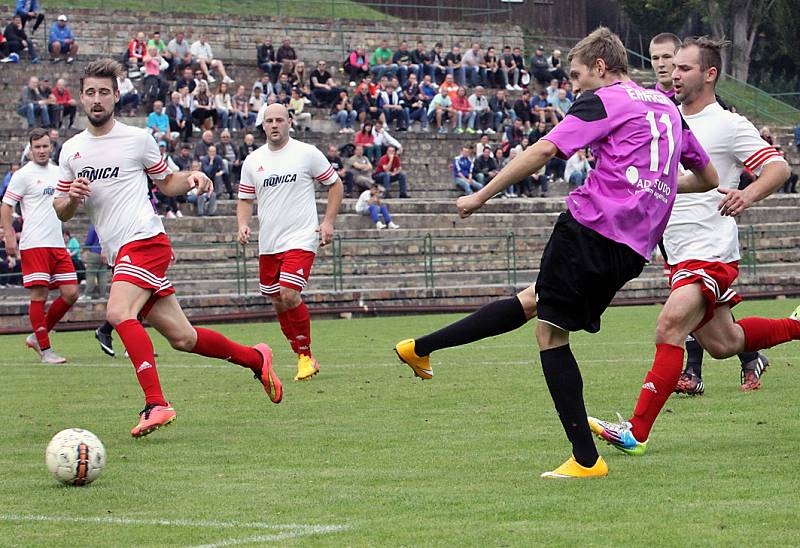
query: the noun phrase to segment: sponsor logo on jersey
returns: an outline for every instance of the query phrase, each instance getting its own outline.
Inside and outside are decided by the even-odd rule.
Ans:
[[[77,152],[73,155],[72,160],[79,159],[81,158],[81,156],[79,152]]]
[[[115,178],[119,176],[119,166],[97,168],[89,166],[85,166],[78,174],[78,177],[85,177],[91,182],[103,179]]]
[[[264,170],[263,166],[259,166],[258,170],[257,168],[257,173],[260,172],[264,172]]]
[[[120,259],[120,262],[123,262],[132,263],[132,262],[129,256],[127,254]]]
[[[296,182],[297,178],[297,173],[290,173],[292,174],[278,175],[271,175],[263,180],[262,187],[274,187],[281,184],[287,183],[291,183]]]
[[[50,186],[49,187],[45,187],[42,191],[42,195],[45,196],[50,196],[54,195],[55,189],[54,187]]]

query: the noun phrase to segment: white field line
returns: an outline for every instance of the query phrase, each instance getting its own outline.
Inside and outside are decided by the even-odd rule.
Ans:
[[[0,521],[13,522],[30,522],[74,523],[106,525],[141,526],[158,526],[213,529],[259,529],[281,531],[273,534],[227,539],[217,543],[200,545],[204,548],[212,548],[237,545],[260,542],[273,542],[302,536],[327,534],[346,530],[350,527],[343,525],[312,525],[290,524],[272,524],[259,522],[177,520],[149,519],[128,518],[113,516],[89,517],[34,515],[8,514],[0,514]]]

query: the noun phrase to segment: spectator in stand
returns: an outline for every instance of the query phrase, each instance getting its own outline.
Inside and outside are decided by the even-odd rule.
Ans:
[[[15,53],[12,55],[9,54],[8,44],[6,39],[4,35],[0,33],[0,63],[4,63],[13,62],[15,63],[19,61],[19,55]]]
[[[416,49],[411,53],[412,64],[417,65],[417,78],[420,83],[426,75],[433,79],[435,75],[434,70],[429,53],[425,50],[424,43],[419,39],[416,44]]]
[[[0,187],[0,200],[5,193],[7,188],[14,173],[20,168],[20,164],[12,163],[9,169],[4,176],[2,180],[2,184]]]
[[[456,117],[456,126],[455,133],[463,133],[463,126],[472,129],[474,122],[474,114],[470,107],[465,88],[460,87],[456,93],[456,97],[452,101],[452,108],[454,109]],[[474,129],[470,131],[474,133]]]
[[[530,82],[530,77],[528,72],[526,68],[525,62],[522,50],[519,46],[513,48],[512,54],[517,68],[518,68],[520,75],[520,85],[518,91],[522,89],[521,85],[522,86],[527,86]]]
[[[332,144],[329,144],[325,156],[343,183],[345,189],[352,189],[354,176],[350,171],[346,170],[345,165],[336,146]]]
[[[198,85],[193,94],[194,109],[191,113],[192,121],[197,127],[209,129],[215,127],[218,121],[219,115],[214,106],[214,102],[209,92],[206,80],[201,80]]]
[[[395,88],[393,83],[390,83],[385,90],[378,93],[377,105],[383,112],[387,126],[390,126],[394,120],[398,131],[406,131],[410,124],[409,115],[405,108],[400,95]]]
[[[14,16],[20,16],[21,28],[24,28],[28,20],[35,20],[31,30],[34,34],[39,27],[44,21],[45,15],[39,11],[39,0],[17,0],[15,8]]]
[[[531,131],[528,135],[529,143],[534,144],[547,134],[546,123],[543,121],[539,120]]]
[[[515,115],[512,107],[506,99],[505,90],[499,89],[489,101],[489,106],[494,118],[492,125],[494,132],[503,131],[503,121],[507,118],[514,119]]]
[[[293,72],[298,62],[298,57],[293,47],[291,46],[289,38],[284,38],[281,45],[276,54],[276,62],[281,65],[281,70],[287,72]]]
[[[484,146],[480,155],[478,155],[473,166],[472,173],[473,177],[481,186],[485,186],[487,184],[496,176],[500,169],[495,159],[492,149],[488,146]]]
[[[798,152],[800,152],[800,123],[798,123],[794,128],[794,142],[796,149],[797,147]]]
[[[460,50],[460,44],[456,43],[452,47],[450,52],[445,56],[446,72],[447,74],[452,76],[455,83],[461,86],[466,85],[466,68],[462,62],[462,56]]]
[[[190,51],[194,62],[198,63],[206,79],[209,83],[213,83],[217,80],[210,74],[210,69],[214,68],[225,83],[230,84],[235,81],[227,75],[223,62],[214,58],[212,48],[208,42],[205,34],[201,33],[198,40],[192,44]]]
[[[478,42],[473,42],[470,49],[463,54],[462,63],[465,75],[465,85],[476,86],[481,85],[486,83],[486,64]]]
[[[549,118],[549,120],[554,127],[559,122],[555,116],[554,108],[549,104],[547,97],[547,91],[543,89],[537,94],[539,95],[531,100],[533,117],[545,125]]]
[[[201,170],[214,184],[215,192],[218,187],[224,174],[224,166],[221,157],[216,154],[216,146],[212,144],[213,145],[207,147],[206,155],[200,156]]]
[[[557,79],[562,82],[568,81],[568,76],[562,67],[561,56],[562,52],[558,49],[554,49],[552,54],[550,58],[548,59],[549,71],[552,77]]]
[[[512,125],[506,128],[503,137],[503,149],[506,156],[510,149],[520,146],[525,136],[523,124],[523,121],[519,119],[515,119]]]
[[[369,189],[373,182],[371,175],[373,171],[373,166],[369,159],[365,154],[363,145],[357,144],[353,155],[345,161],[345,167],[347,171],[351,176],[350,181],[356,188],[359,193]],[[346,198],[353,198],[353,188],[345,183]]]
[[[433,71],[433,75],[432,76],[435,84],[442,82],[446,74],[446,67],[447,65],[445,59],[446,56],[443,52],[443,45],[441,42],[437,42],[429,54]]]
[[[557,98],[558,92],[560,88],[560,84],[557,79],[553,78],[549,81],[549,85],[544,89],[547,93],[547,97],[548,103],[552,104]]]
[[[291,93],[292,85],[288,74],[281,72],[273,86],[274,93],[277,95],[284,94],[288,97]]]
[[[366,76],[370,74],[369,69],[369,62],[367,57],[365,48],[363,46],[359,46],[351,52],[347,60],[347,72],[351,86],[354,86],[361,82]]]
[[[271,38],[265,37],[262,42],[262,44],[257,47],[257,64],[266,75],[270,76],[272,81],[277,81],[280,70],[281,64],[277,62]]]
[[[4,36],[7,50],[10,56],[12,54],[16,55],[18,60],[19,56],[23,51],[27,50],[31,64],[38,64],[39,60],[37,56],[35,47],[32,41],[28,37],[23,28],[23,23],[20,15],[14,15],[11,22],[7,25],[4,31]]]
[[[407,193],[407,187],[406,176],[402,169],[397,147],[394,145],[388,145],[386,152],[379,160],[373,174],[373,179],[377,184],[382,185],[385,189],[384,197],[391,198],[390,187],[391,182],[398,181],[399,191],[399,197],[403,199],[411,197]]]
[[[64,56],[67,64],[71,64],[78,52],[78,46],[76,41],[70,28],[67,24],[67,16],[63,14],[58,16],[57,20],[51,27],[48,42],[48,48],[51,55],[51,63],[57,63],[61,61],[61,56]]]
[[[64,120],[68,120],[67,125],[67,129],[71,129],[74,123],[77,107],[76,102],[72,97],[69,91],[66,87],[65,79],[61,78],[56,81],[55,86],[52,91],[52,94],[55,99],[55,107],[56,117],[51,121],[56,128],[60,128]]]
[[[393,229],[397,229],[400,227],[393,222],[387,206],[381,202],[380,193],[380,186],[376,183],[372,183],[368,189],[363,190],[359,197],[355,207],[357,213],[371,216],[372,220],[375,225],[376,229],[381,230],[386,228]],[[380,219],[381,215],[384,218],[382,223]]]
[[[435,123],[439,133],[447,133],[447,129],[444,125],[449,118],[452,128],[454,131],[457,117],[457,113],[453,106],[453,102],[449,96],[447,90],[444,86],[440,86],[438,94],[432,99],[428,108],[428,118],[431,123]]]
[[[489,106],[489,102],[484,94],[484,88],[479,85],[475,87],[474,92],[468,99],[469,104],[472,114],[469,128],[466,130],[481,133],[485,133],[493,134],[495,133],[491,126],[493,122],[493,116]]]
[[[151,33],[151,36],[146,45],[148,49],[151,47],[155,47],[157,53],[161,58],[164,64],[163,69],[165,73],[171,76],[174,72],[173,66],[174,60],[173,54],[168,50],[167,45],[161,38],[160,31],[156,30]]]
[[[565,180],[568,181],[570,192],[583,184],[588,174],[590,166],[584,149],[580,149],[568,159],[565,166],[564,175]]]
[[[559,121],[563,120],[572,104],[572,103],[566,96],[566,89],[559,89],[555,98],[552,103],[554,114],[557,120]]]
[[[448,95],[453,102],[457,95],[457,93],[460,87],[455,81],[453,74],[447,74],[443,83],[440,85],[440,91],[442,87]]]
[[[68,230],[63,230],[62,234],[66,248],[78,278],[79,282],[82,286],[85,282],[85,267],[80,258],[80,244],[76,238],[72,237]]]
[[[305,111],[305,102],[301,96],[299,89],[293,87],[289,102],[288,109],[292,119],[292,129],[296,129],[298,131],[307,131],[312,117],[311,113]],[[256,127],[262,127],[264,109],[262,107],[262,115],[259,120],[256,121]]]
[[[551,66],[546,59],[543,46],[539,45],[536,49],[534,54],[531,58],[529,63],[533,78],[541,85],[547,85],[554,76],[550,70]]]
[[[358,121],[362,124],[368,121],[373,122],[378,119],[383,117],[383,112],[378,108],[377,101],[377,90],[375,94],[370,93],[371,83],[365,85],[371,77],[369,77],[361,83],[353,100],[353,107],[357,114]]]
[[[428,131],[427,105],[420,93],[420,87],[418,83],[416,73],[410,73],[405,87],[402,89],[401,100],[405,110],[405,118],[409,123],[409,127],[415,121],[419,122],[422,131]]]
[[[5,245],[4,229],[0,226],[0,289],[4,289],[8,286],[22,286],[21,262],[15,258],[8,255]]]
[[[252,93],[248,101],[248,116],[246,122],[246,128],[253,128],[259,113],[266,102],[260,87],[253,88]]]
[[[54,128],[49,130],[49,135],[52,149],[50,157],[51,161],[58,166],[62,145],[59,141],[59,130]],[[28,143],[28,148],[30,145]]]
[[[346,90],[341,90],[338,100],[331,109],[331,117],[340,127],[339,133],[354,133],[353,125],[359,113],[353,109],[353,105],[349,98]]]
[[[485,78],[487,87],[492,88],[499,88],[504,87],[502,80],[502,73],[500,69],[500,63],[497,57],[495,48],[490,46],[484,56],[483,63],[485,67]]]
[[[244,85],[238,86],[236,94],[232,98],[232,119],[231,124],[233,131],[244,130],[247,126],[247,121],[249,114],[249,97],[246,92]]]
[[[370,159],[372,164],[376,164],[381,155],[380,147],[375,145],[373,133],[373,123],[370,121],[365,121],[360,130],[355,135],[354,140],[354,144],[356,147],[361,146],[365,155]]]
[[[38,88],[41,96],[47,100],[47,105],[48,115],[51,123],[49,127],[53,127],[57,110],[55,97],[53,96],[52,89],[49,77],[43,75],[39,80],[39,86]]]
[[[174,164],[178,167],[179,171],[191,171],[191,165],[193,160],[191,156],[191,146],[187,143],[183,143],[180,147],[179,153],[172,156],[172,160]]]
[[[476,191],[481,189],[483,185],[473,179],[473,162],[470,158],[470,147],[464,146],[461,150],[461,154],[455,157],[452,164],[454,182],[457,187],[463,191],[465,195],[469,195]]]
[[[338,87],[330,72],[326,69],[326,65],[325,61],[321,60],[317,62],[316,69],[310,73],[312,95],[318,105],[324,108],[329,108],[337,101],[342,90]]]
[[[126,109],[128,109],[128,116],[133,117],[140,104],[140,96],[129,77],[125,76],[124,78],[121,77],[117,79],[117,85],[120,96],[119,100],[116,104],[116,108],[119,113],[121,113]]]
[[[519,98],[514,102],[513,107],[516,119],[522,119],[524,126],[526,132],[530,131],[531,127],[531,121],[532,107],[529,90],[525,89]]]
[[[485,134],[480,137],[478,142],[476,143],[474,147],[476,154],[476,158],[482,155],[483,149],[487,147],[491,148],[491,145],[488,134]],[[498,149],[499,151],[499,146]]]
[[[229,129],[231,126],[231,119],[230,119],[233,108],[231,97],[228,91],[228,84],[224,82],[220,82],[214,95],[214,106],[218,113],[219,117],[219,124],[221,129]]]
[[[17,106],[17,113],[27,119],[28,129],[32,129],[36,127],[36,117],[39,116],[41,123],[41,127],[50,127],[50,122],[48,108],[48,97],[43,97],[39,89],[39,79],[35,76],[31,76],[28,81],[28,85],[22,89]]]
[[[163,102],[166,98],[166,94],[168,87],[161,77],[161,70],[168,65],[159,54],[156,46],[152,45],[147,47],[145,55],[143,58],[143,68],[145,75],[143,82],[144,97],[145,105],[150,104],[157,99]]]
[[[248,133],[244,136],[242,144],[239,147],[239,160],[243,163],[246,158],[257,148],[253,134]]]
[[[502,54],[500,58],[500,69],[503,76],[503,85],[505,89],[510,91],[515,90],[522,90],[519,85],[520,73],[520,69],[517,65],[512,51],[510,46],[507,45],[503,47]]]
[[[217,195],[213,187],[210,193],[198,193],[196,187],[187,193],[186,197],[187,203],[192,203],[196,205],[196,213],[198,217],[207,216],[215,216],[217,208]],[[201,161],[194,160],[191,166],[191,171],[200,171],[202,167]]]
[[[419,85],[419,91],[421,100],[425,103],[426,109],[435,96],[437,92],[437,86],[433,81],[433,77],[430,75],[425,75]]]
[[[762,139],[771,145],[774,145],[774,139],[768,126],[763,126],[760,131],[760,135]]]
[[[145,32],[139,31],[134,36],[128,44],[127,57],[128,75],[132,78],[138,78],[141,74],[141,69],[146,51]]]
[[[192,59],[191,48],[189,44],[185,39],[184,32],[178,31],[173,39],[170,40],[166,49],[171,56],[172,60],[172,70],[173,74],[184,73],[186,68],[191,69],[192,63]]]
[[[181,78],[178,79],[175,86],[176,90],[180,91],[179,90],[184,87],[188,89],[189,93],[193,93],[196,88],[197,82],[194,77],[194,75],[191,66],[183,67]],[[202,80],[202,71],[197,71],[197,72]]]
[[[201,158],[208,155],[208,148],[214,145],[214,136],[212,131],[208,130],[202,132],[200,141],[195,145],[193,153],[194,159],[201,160]]]
[[[158,100],[153,103],[153,111],[148,114],[146,123],[148,129],[156,141],[159,141],[163,139],[168,139],[170,135],[169,118],[164,111],[163,104]]]
[[[394,146],[398,154],[402,154],[402,146],[388,131],[385,127],[385,123],[379,119],[374,125],[372,132],[375,146],[380,147],[381,154],[385,154],[389,146]]]
[[[274,87],[269,76],[265,74],[260,78],[253,83],[253,88],[260,87],[262,91],[262,95],[265,97],[265,101],[269,101],[269,97],[276,94]]]
[[[89,225],[86,238],[84,244],[84,259],[86,284],[84,293],[79,300],[98,299],[105,297],[109,269],[106,258],[101,248],[100,241],[96,231],[93,225]]]
[[[220,141],[216,146],[217,155],[222,159],[223,168],[222,181],[230,199],[234,200],[234,194],[233,185],[235,177],[240,173],[241,165],[237,150],[231,140],[231,132],[227,129],[223,129],[220,134]]]
[[[389,76],[393,74],[397,71],[397,65],[392,62],[393,56],[393,51],[388,45],[388,41],[383,39],[380,46],[375,51],[370,61],[371,68],[370,71],[379,80],[385,75]]]
[[[408,49],[407,42],[402,41],[397,52],[394,53],[392,57],[392,64],[397,67],[395,74],[399,77],[400,87],[406,84],[409,73],[416,73],[418,66],[413,63],[412,54]]]
[[[170,133],[174,134],[179,137],[182,136],[183,141],[190,141],[192,136],[192,125],[187,111],[185,111],[180,102],[181,96],[180,92],[175,91],[170,94],[170,101],[165,108],[165,112],[169,122],[169,127]]]

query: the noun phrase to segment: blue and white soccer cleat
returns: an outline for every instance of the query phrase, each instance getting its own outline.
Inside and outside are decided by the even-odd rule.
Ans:
[[[615,423],[609,421],[605,421],[592,417],[588,417],[589,426],[595,435],[626,454],[636,456],[640,456],[645,454],[647,447],[647,441],[641,442],[635,439],[631,431],[632,426],[630,422],[624,420],[618,412],[617,414],[619,422]]]

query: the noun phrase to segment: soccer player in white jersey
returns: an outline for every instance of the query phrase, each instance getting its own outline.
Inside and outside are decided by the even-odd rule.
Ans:
[[[317,147],[289,138],[290,118],[287,109],[281,104],[271,104],[264,112],[263,128],[267,137],[267,143],[250,154],[243,164],[237,209],[238,229],[238,241],[245,246],[252,233],[248,225],[253,211],[253,200],[258,203],[259,232],[258,236],[260,287],[261,293],[270,298],[276,310],[281,329],[298,357],[296,380],[308,380],[318,372],[319,364],[311,352],[310,316],[300,294],[308,280],[318,246],[332,242],[335,219],[343,197],[343,187],[334,168]],[[315,182],[329,186],[327,205],[323,221],[319,224],[315,198]]]
[[[775,148],[764,141],[755,128],[746,118],[723,109],[714,95],[721,65],[721,50],[728,43],[703,37],[685,39],[675,57],[674,84],[683,117],[710,157],[719,174],[720,184],[718,191],[677,198],[663,238],[668,263],[671,268],[671,292],[659,316],[656,331],[656,352],[653,367],[646,376],[631,420],[615,423],[589,418],[591,428],[597,435],[628,454],[640,455],[645,453],[652,426],[678,381],[683,363],[683,342],[690,332],[713,357],[723,359],[744,351],[753,352],[800,338],[800,307],[788,318],[774,319],[750,317],[735,321],[730,309],[742,299],[730,288],[738,274],[739,249],[737,224],[733,218],[780,187],[790,174],[788,165]],[[737,188],[740,174],[744,167],[752,169],[759,177],[742,191]]]
[[[88,128],[64,143],[60,158],[60,172],[54,205],[60,219],[67,220],[73,217],[79,205],[84,204],[103,244],[103,248],[114,271],[107,306],[107,319],[115,328],[128,352],[145,397],[145,407],[130,434],[135,437],[144,436],[173,421],[177,413],[163,396],[156,368],[152,342],[136,316],[142,316],[178,350],[226,360],[251,370],[273,402],[281,402],[282,386],[271,366],[272,351],[265,343],[249,347],[231,341],[215,331],[193,327],[186,318],[174,294],[174,288],[165,275],[172,256],[171,246],[161,221],[148,200],[147,174],[166,196],[184,195],[194,187],[200,192],[209,192],[212,182],[200,172],[172,172],[164,161],[155,142],[145,130],[125,125],[114,119],[114,105],[120,99],[116,81],[122,69],[118,63],[107,58],[87,64],[81,82],[80,97],[89,122]]]
[[[5,234],[6,250],[10,257],[17,257],[18,253],[15,232],[11,222],[15,205],[20,204],[24,223],[19,244],[19,254],[22,260],[23,285],[30,290],[29,316],[33,332],[26,340],[26,344],[40,355],[42,363],[53,364],[66,363],[65,359],[52,350],[48,333],[78,299],[77,278],[73,264],[65,248],[61,223],[53,209],[53,198],[58,177],[58,167],[50,162],[51,143],[47,130],[35,129],[29,133],[30,162],[15,172],[4,195],[0,215]],[[59,288],[60,296],[55,299],[45,313],[45,306],[49,290]]]

